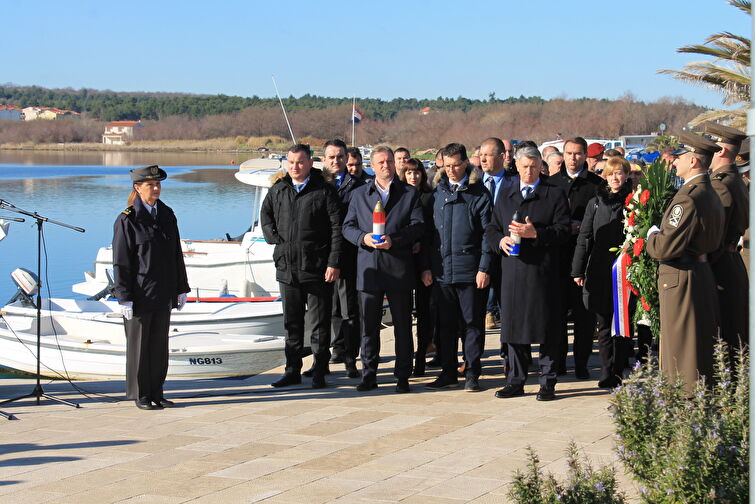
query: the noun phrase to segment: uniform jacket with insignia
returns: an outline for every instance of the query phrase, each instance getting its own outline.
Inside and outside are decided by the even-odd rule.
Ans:
[[[274,182],[263,202],[260,213],[260,219],[264,237],[267,243],[274,244],[273,258],[276,268],[276,277],[278,281],[287,284],[302,282],[324,281],[326,267],[340,268],[341,254],[341,203],[336,194],[335,187],[326,181],[325,174],[320,170],[312,167],[309,180],[305,187],[298,193],[294,187],[290,176],[282,170],[273,176]]]
[[[735,165],[727,165],[715,171],[711,177],[711,184],[721,200],[725,213],[725,229],[723,237],[722,248],[726,248],[737,244],[740,238],[749,226],[749,197],[747,188]]]
[[[156,221],[139,198],[135,198],[134,205],[121,212],[115,221],[112,248],[115,279],[114,295],[120,301],[132,301],[135,313],[154,311],[175,307],[178,295],[190,291],[185,268],[176,218],[171,208],[158,199],[156,203],[157,213]]]

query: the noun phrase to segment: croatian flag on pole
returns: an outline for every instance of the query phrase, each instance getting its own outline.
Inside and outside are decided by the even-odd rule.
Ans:
[[[360,111],[358,107],[354,106],[353,109],[353,122],[358,123],[360,123],[364,118],[364,114]]]

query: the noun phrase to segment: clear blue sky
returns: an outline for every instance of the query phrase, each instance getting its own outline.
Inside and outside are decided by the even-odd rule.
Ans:
[[[616,98],[630,91],[637,99],[651,101],[665,96],[682,97],[700,105],[720,107],[718,94],[655,74],[658,68],[678,69],[696,57],[675,53],[675,49],[685,44],[702,43],[706,36],[723,30],[751,37],[751,18],[721,0],[553,1],[344,1],[196,1],[128,0],[120,2],[0,0],[4,19],[0,36],[3,58],[0,83],[129,91],[154,91],[274,96],[270,75],[275,74],[283,96],[309,93],[334,97],[349,96],[434,98],[438,96],[484,98],[493,90],[499,98],[518,96]]]

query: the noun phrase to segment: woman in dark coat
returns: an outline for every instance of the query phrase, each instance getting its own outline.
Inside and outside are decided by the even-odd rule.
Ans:
[[[629,178],[630,168],[628,161],[620,157],[611,157],[606,161],[604,172],[608,185],[599,188],[596,196],[588,203],[581,226],[573,259],[571,274],[576,284],[583,287],[583,299],[586,309],[596,314],[599,350],[602,363],[602,371],[598,386],[602,388],[614,388],[620,384],[628,347],[626,335],[612,337],[611,330],[613,307],[611,272],[617,254],[609,249],[621,246],[624,240],[623,219],[623,210],[626,197],[632,190],[632,183]]]
[[[189,289],[176,218],[172,210],[160,200],[161,183],[168,175],[156,165],[131,170],[133,188],[126,208],[115,221],[112,247],[115,278],[114,295],[121,305],[127,341],[126,374],[126,397],[135,400],[137,408],[150,410],[174,406],[173,402],[163,398],[163,387],[168,367],[168,337],[171,308],[183,309]]]
[[[425,226],[425,231],[412,248],[417,274],[430,269],[429,250],[432,240],[432,190],[429,185],[427,173],[421,161],[415,158],[410,158],[404,165],[404,170],[399,177],[403,181],[417,189],[420,194],[420,198]],[[415,355],[414,376],[424,376],[427,350],[432,342],[436,326],[434,304],[432,300],[432,286],[424,284],[420,278],[414,291],[414,305],[417,322],[417,343]]]

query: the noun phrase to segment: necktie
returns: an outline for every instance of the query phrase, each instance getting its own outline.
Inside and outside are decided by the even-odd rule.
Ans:
[[[342,176],[338,176],[337,178],[336,176],[336,187],[340,187],[340,186],[342,182],[343,177]]]
[[[453,184],[452,187],[452,192],[457,192],[458,186],[458,184]]]
[[[494,202],[495,202],[496,193],[495,190],[495,180],[493,177],[489,177],[486,182],[488,191],[489,191]]]
[[[153,207],[151,211],[151,215],[154,220],[157,220],[157,212],[156,207]]]
[[[522,189],[522,195],[524,199],[527,199],[533,188],[531,186],[527,186]]]

